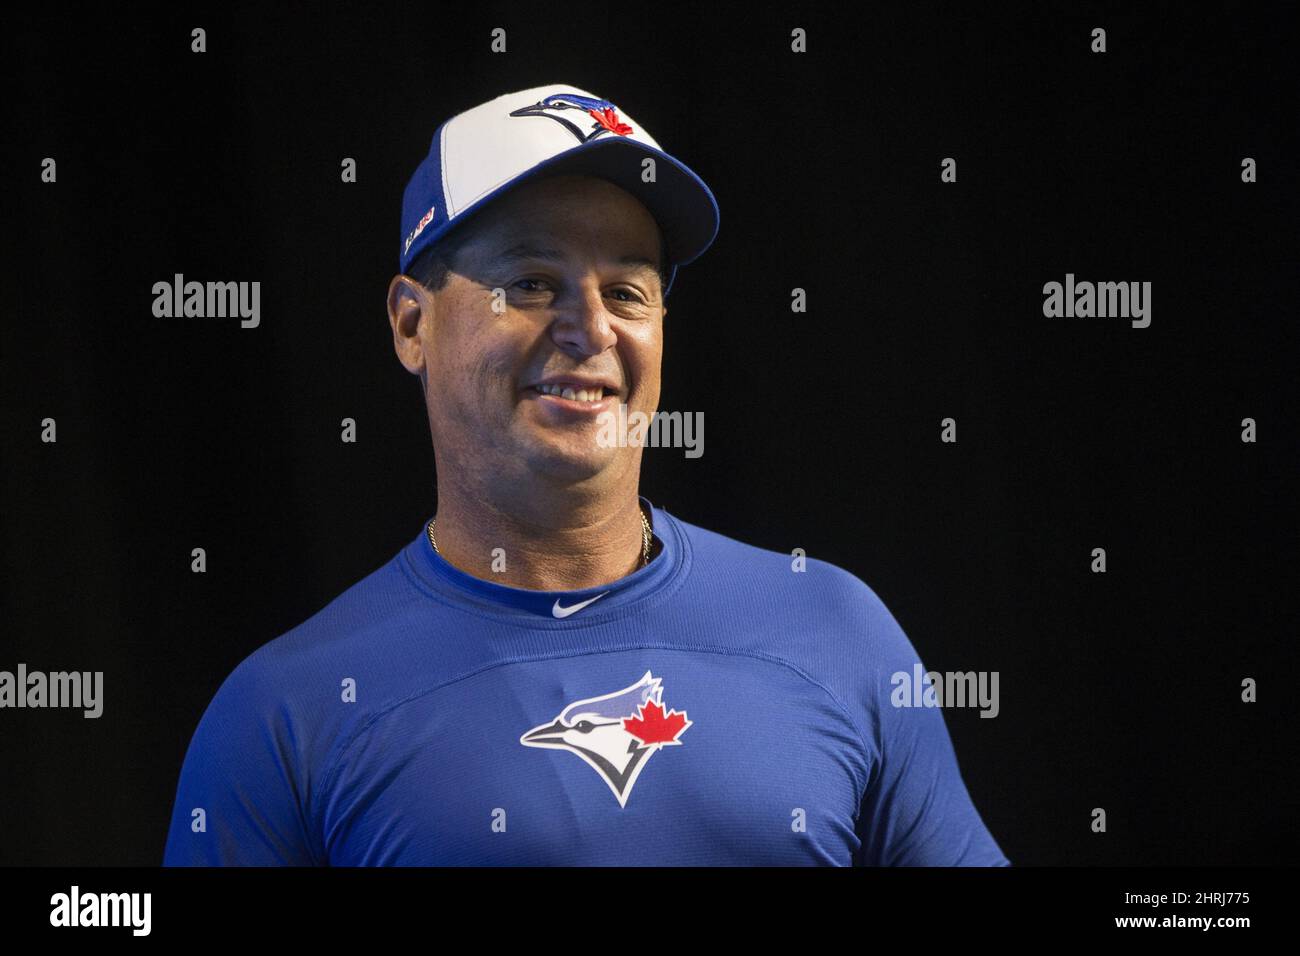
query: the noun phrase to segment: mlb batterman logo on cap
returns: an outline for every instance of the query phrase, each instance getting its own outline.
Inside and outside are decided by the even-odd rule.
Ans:
[[[670,290],[678,266],[689,264],[710,246],[719,227],[719,210],[712,192],[690,168],[661,150],[656,140],[635,120],[608,101],[573,86],[554,84],[503,95],[450,118],[436,129],[429,152],[407,184],[403,198],[399,268],[403,275],[420,253],[503,191],[540,175],[564,173],[585,174],[607,179],[638,198],[656,219],[664,235],[670,263],[664,295]],[[642,181],[644,158],[655,159],[655,182]]]

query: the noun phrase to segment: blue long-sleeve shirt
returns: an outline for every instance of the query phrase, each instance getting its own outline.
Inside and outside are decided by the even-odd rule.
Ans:
[[[864,582],[833,564],[810,558],[799,572],[792,557],[747,545],[653,509],[653,527],[662,549],[646,567],[609,585],[568,592],[529,591],[478,579],[453,567],[433,550],[423,530],[395,556],[306,621],[247,656],[221,685],[196,729],[181,772],[164,858],[164,865],[1009,865],[969,798],[940,709],[891,705],[892,674],[912,672],[918,655],[891,613]]]

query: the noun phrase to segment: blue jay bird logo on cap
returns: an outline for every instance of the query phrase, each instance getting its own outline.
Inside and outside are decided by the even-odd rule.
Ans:
[[[513,117],[528,116],[544,116],[560,123],[574,135],[580,143],[585,143],[602,134],[609,133],[625,136],[633,132],[632,127],[619,119],[613,104],[606,100],[574,94],[550,94],[535,104],[512,111],[509,115]],[[562,116],[560,111],[581,110],[593,118],[594,123],[585,133],[577,124]]]
[[[685,711],[665,710],[662,703],[661,678],[654,678],[648,669],[639,681],[625,689],[601,696],[577,701],[566,706],[554,720],[533,728],[520,736],[520,743],[526,746],[567,750],[578,756],[600,775],[614,794],[621,807],[625,807],[635,782],[653,754],[666,746],[681,746],[680,735],[692,724]]]

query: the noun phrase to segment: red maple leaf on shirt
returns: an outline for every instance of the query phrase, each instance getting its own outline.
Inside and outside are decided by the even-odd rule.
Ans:
[[[605,108],[602,112],[591,108],[587,111],[604,128],[620,135],[629,135],[632,131],[632,127],[619,119],[613,109]]]
[[[686,728],[686,712],[671,711],[666,714],[662,706],[652,700],[639,707],[639,717],[623,718],[625,730],[646,745],[674,742],[676,737]]]

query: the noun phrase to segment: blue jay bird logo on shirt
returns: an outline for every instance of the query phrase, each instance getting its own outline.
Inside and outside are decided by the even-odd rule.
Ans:
[[[616,797],[621,807],[625,806],[635,783],[651,756],[665,746],[681,746],[679,737],[692,724],[685,711],[665,710],[662,700],[661,678],[654,678],[648,669],[639,681],[623,690],[570,703],[551,721],[533,728],[520,736],[520,743],[526,746],[567,750],[579,757],[602,777]]]

